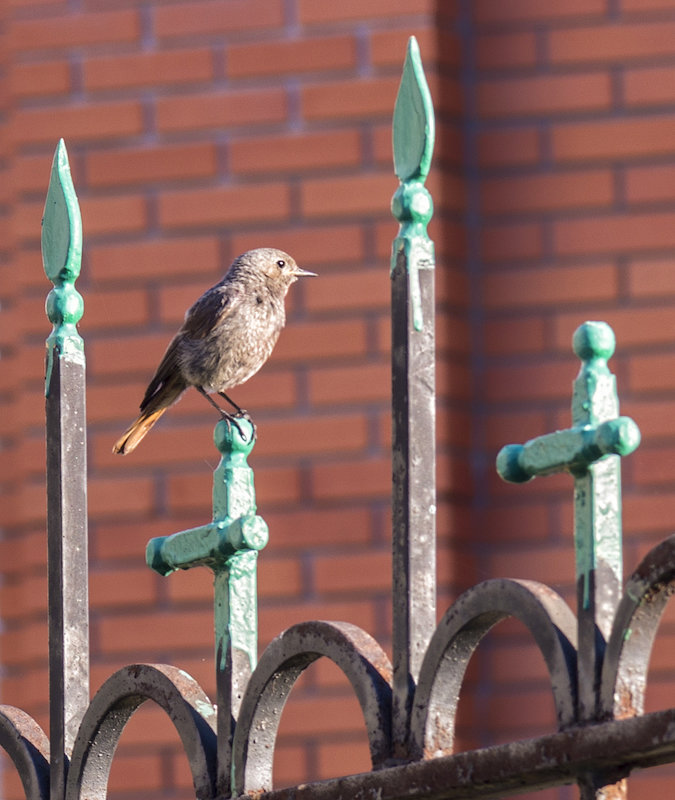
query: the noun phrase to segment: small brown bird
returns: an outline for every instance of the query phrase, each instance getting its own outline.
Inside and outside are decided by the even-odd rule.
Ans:
[[[113,452],[123,454],[132,452],[167,408],[177,401],[188,387],[193,386],[227,419],[236,425],[236,419],[249,415],[227,396],[226,391],[245,382],[258,371],[270,356],[285,322],[285,297],[291,284],[301,276],[315,276],[315,274],[299,268],[292,257],[279,249],[261,248],[246,252],[235,259],[223,279],[203,294],[187,311],[183,324],[170,343],[146,391],[140,406],[140,415],[114,445]],[[217,393],[233,407],[234,413],[225,411],[208,394]]]

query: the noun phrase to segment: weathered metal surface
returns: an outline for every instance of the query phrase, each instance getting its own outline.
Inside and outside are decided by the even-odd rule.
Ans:
[[[114,753],[124,728],[135,711],[147,700],[152,700],[166,712],[180,737],[191,771],[196,797],[200,800],[206,800],[215,796],[216,770],[216,713],[212,704],[196,682],[182,670],[166,665],[139,664],[127,666],[112,675],[95,694],[85,714],[73,750],[65,793],[68,800],[103,800],[106,796],[108,779]]]
[[[605,643],[610,633],[621,590],[622,562],[619,455],[627,455],[640,444],[639,428],[631,419],[619,416],[615,380],[606,365],[615,348],[614,334],[606,323],[588,321],[574,333],[573,348],[583,363],[575,381],[572,404],[572,428],[534,439],[524,445],[507,445],[497,456],[497,471],[506,480],[520,482],[536,475],[545,475],[564,470],[571,472],[575,479],[575,537],[578,595],[579,635],[579,719],[593,719],[597,716],[600,673]]]
[[[178,569],[206,566],[214,571],[214,613],[216,681],[218,717],[218,774],[216,792],[222,796],[229,796],[231,783],[232,737],[242,697],[250,675],[257,661],[257,555],[268,542],[268,526],[256,513],[253,473],[246,460],[255,443],[253,424],[245,419],[239,419],[236,426],[223,419],[215,426],[214,441],[222,457],[213,477],[213,521],[206,525],[149,541],[146,550],[146,563],[164,576]]]
[[[294,684],[304,669],[321,656],[331,659],[347,676],[358,699],[363,713],[373,767],[380,768],[391,756],[391,664],[376,641],[357,626],[341,622],[314,621],[295,625],[281,633],[265,650],[251,677],[241,707],[234,738],[233,793],[268,791],[272,785],[272,766],[276,736],[283,708]]]
[[[497,458],[497,470],[504,480],[518,481],[567,469],[575,478],[574,500],[578,630],[578,722],[600,719],[607,714],[602,702],[601,676],[606,645],[612,631],[622,585],[622,552],[620,466],[619,455],[627,455],[639,445],[640,435],[637,425],[628,418],[620,417],[615,380],[606,363],[615,350],[615,339],[611,328],[604,322],[586,322],[575,331],[572,347],[583,363],[574,384],[572,404],[572,428],[532,440],[523,446],[510,445],[502,449]],[[618,777],[593,770],[579,783],[582,800],[620,798],[625,796],[625,783]]]
[[[603,666],[601,688],[601,711],[607,717],[625,718],[643,713],[648,670],[652,647],[665,605],[675,592],[675,535],[659,544],[648,553],[627,581],[608,642]]]
[[[392,212],[401,225],[393,246],[391,278],[392,330],[392,361],[393,587],[394,734],[396,755],[407,758],[408,725],[414,686],[425,650],[436,623],[436,527],[435,448],[435,376],[434,249],[425,229],[433,210],[431,197],[423,185],[429,170],[434,141],[434,115],[416,40],[411,38],[394,112],[393,143],[395,169],[401,183],[392,201]]]
[[[65,145],[61,140],[55,153],[42,224],[42,251],[45,274],[55,284],[46,301],[46,310],[53,329],[46,343],[46,421],[49,635],[51,773],[51,797],[55,800],[63,796],[67,761],[80,721],[89,701],[88,595],[85,369],[83,344],[76,327],[83,313],[83,302],[74,285],[80,271],[82,232],[79,208],[70,173]]]
[[[0,745],[6,752],[12,761],[21,779],[26,800],[46,800],[49,796],[49,742],[44,732],[31,716],[14,706],[0,705]]]
[[[423,662],[415,695],[411,728],[411,757],[417,759],[452,753],[456,710],[465,671],[470,658],[482,639],[496,623],[508,617],[516,617],[530,631],[546,662],[550,675],[558,725],[562,729],[574,724],[576,713],[576,618],[563,599],[547,586],[531,581],[496,579],[483,582],[464,592],[446,612],[431,640]]]
[[[388,768],[373,772],[302,785],[255,795],[257,800],[411,800],[471,800],[506,797],[513,794],[583,781],[588,774],[598,770],[605,774],[625,775],[631,767],[644,768],[675,761],[675,708],[631,719],[592,724],[540,737]]]

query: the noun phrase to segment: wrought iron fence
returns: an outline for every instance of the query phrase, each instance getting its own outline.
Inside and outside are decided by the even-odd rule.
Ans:
[[[662,611],[675,586],[675,536],[651,550],[622,588],[620,459],[638,447],[640,436],[635,422],[619,415],[615,381],[607,365],[615,346],[613,332],[602,322],[586,322],[575,332],[573,347],[582,364],[573,389],[571,428],[501,449],[496,466],[504,480],[518,482],[564,470],[574,479],[577,614],[550,588],[534,581],[499,579],[485,581],[462,593],[436,625],[435,528],[434,253],[426,231],[433,204],[425,185],[435,138],[433,111],[415,39],[409,45],[393,121],[395,171],[401,183],[391,205],[400,227],[392,255],[393,539],[393,666],[376,640],[353,624],[312,620],[286,629],[256,658],[256,561],[268,538],[267,526],[256,512],[253,474],[246,461],[253,438],[222,422],[215,427],[215,444],[222,458],[214,474],[213,519],[203,526],[148,542],[147,565],[164,575],[202,565],[214,571],[216,704],[188,674],[173,666],[137,664],[119,669],[89,700],[85,386],[84,347],[76,328],[84,306],[74,285],[80,270],[83,231],[63,141],[57,146],[45,207],[42,238],[44,268],[54,285],[46,304],[53,330],[47,341],[46,398],[48,500],[50,740],[27,714],[11,706],[0,706],[0,742],[17,768],[28,800],[104,798],[114,751],[126,723],[143,703],[152,699],[172,720],[186,751],[198,799],[251,795],[270,800],[340,798],[485,798],[576,782],[583,798],[624,798],[629,771],[675,760],[675,708],[644,715],[643,703],[650,652]],[[455,713],[468,661],[484,636],[500,620],[513,616],[526,626],[543,655],[550,677],[558,731],[536,738],[453,755]],[[348,677],[364,714],[373,771],[277,791],[272,790],[272,764],[277,730],[285,702],[302,670],[321,656],[331,659]]]

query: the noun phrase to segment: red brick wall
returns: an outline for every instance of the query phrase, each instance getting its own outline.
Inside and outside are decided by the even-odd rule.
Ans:
[[[44,298],[49,288],[39,263],[40,220],[53,149],[65,137],[83,213],[85,248],[81,280],[88,365],[93,690],[118,666],[136,661],[169,661],[189,671],[213,697],[210,575],[201,569],[161,579],[143,565],[146,539],[202,523],[209,518],[214,420],[202,398],[190,392],[128,459],[111,455],[111,444],[133,416],[145,384],[186,308],[240,251],[267,243],[286,249],[321,277],[292,287],[287,327],[267,367],[234,396],[255,413],[260,435],[253,455],[259,510],[270,526],[271,539],[259,562],[261,647],[293,621],[324,617],[355,622],[390,646],[388,257],[396,227],[387,208],[396,185],[391,166],[390,121],[407,37],[419,38],[439,121],[437,149],[429,184],[437,209],[430,229],[438,252],[439,608],[442,612],[460,589],[491,576],[529,577],[550,583],[572,602],[571,480],[554,476],[519,488],[499,483],[492,466],[499,446],[568,425],[571,383],[577,368],[569,346],[572,332],[586,318],[606,319],[616,329],[619,352],[613,361],[623,405],[643,429],[644,445],[625,465],[626,568],[667,533],[675,498],[672,413],[675,300],[672,172],[675,168],[674,3],[663,0],[478,0],[457,4],[449,0],[207,0],[197,1],[9,0],[2,2],[2,282],[0,290],[2,537],[2,701],[22,706],[47,727],[43,405]],[[462,745],[508,740],[553,729],[553,711],[542,659],[515,624],[491,633],[471,669],[461,713]],[[281,724],[276,779],[282,784],[368,768],[365,736],[352,694],[329,664],[316,663],[294,692]],[[111,779],[114,789],[148,797],[191,792],[178,739],[160,713],[149,709],[124,732]],[[673,627],[665,623],[655,659],[651,709],[669,704]],[[635,792],[667,793],[675,778],[635,781]],[[563,788],[539,795],[550,800],[574,796]]]

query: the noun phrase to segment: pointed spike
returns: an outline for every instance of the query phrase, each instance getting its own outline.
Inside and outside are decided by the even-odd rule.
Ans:
[[[61,138],[56,148],[52,164],[51,175],[45,203],[42,224],[42,254],[44,270],[48,278],[56,285],[64,282],[73,283],[80,274],[82,247],[82,226],[80,210],[72,179],[65,143]]]
[[[419,46],[414,36],[409,39],[405,63],[396,101],[393,119],[393,145],[395,173],[402,182],[413,180],[425,180],[429,172],[435,137],[435,127],[432,101],[421,60]]]

